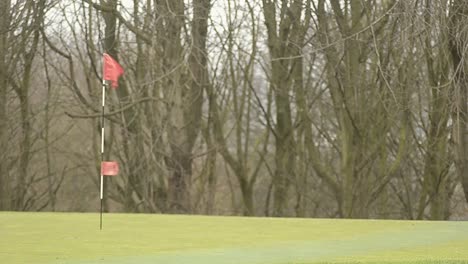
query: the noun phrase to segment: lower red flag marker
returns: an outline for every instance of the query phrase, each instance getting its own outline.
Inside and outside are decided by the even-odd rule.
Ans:
[[[105,161],[101,163],[101,174],[103,175],[110,176],[114,176],[118,175],[119,169],[118,163],[115,161]]]

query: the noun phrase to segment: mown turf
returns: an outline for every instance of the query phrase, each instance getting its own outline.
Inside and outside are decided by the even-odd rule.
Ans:
[[[381,221],[365,220],[258,218],[163,215],[104,214],[104,229],[99,231],[99,214],[57,213],[0,213],[0,263],[69,263],[73,264],[94,263],[140,263],[145,264],[154,263],[175,264],[192,263],[196,264],[255,263],[274,264],[345,263],[406,263],[417,264],[421,263],[442,264],[468,263],[468,222]]]

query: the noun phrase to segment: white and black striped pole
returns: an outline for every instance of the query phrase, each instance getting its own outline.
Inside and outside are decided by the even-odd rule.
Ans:
[[[104,138],[105,134],[104,123],[105,103],[106,91],[106,80],[105,82],[104,77],[103,75],[102,86],[102,101],[101,122],[101,162],[100,167],[101,165],[100,174],[100,230],[102,230],[102,223],[103,203],[103,192],[104,178],[102,166],[104,159]]]
[[[105,53],[103,55],[103,66],[102,89],[102,100],[101,123],[101,161],[100,184],[100,229],[102,230],[103,199],[104,197],[104,175],[109,176],[116,176],[118,173],[118,163],[114,161],[110,161],[104,162],[104,158],[105,128],[104,126],[105,122],[105,110],[106,88],[107,85],[106,80],[111,82],[111,86],[116,89],[118,85],[118,80],[119,76],[125,72],[118,62],[113,59],[112,57]]]

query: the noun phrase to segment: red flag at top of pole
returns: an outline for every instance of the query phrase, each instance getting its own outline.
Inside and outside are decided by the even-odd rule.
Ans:
[[[103,175],[110,176],[114,176],[118,175],[119,169],[118,163],[114,161],[103,161],[101,164],[101,174]]]
[[[124,71],[121,65],[108,54],[104,52],[103,57],[103,79],[106,80],[111,81],[111,85],[114,89],[118,87],[118,79],[124,72]]]

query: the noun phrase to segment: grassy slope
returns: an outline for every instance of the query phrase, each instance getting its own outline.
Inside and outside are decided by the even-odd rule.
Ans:
[[[468,222],[428,222],[352,220],[261,218],[187,216],[165,215],[140,215],[108,214],[104,215],[104,230],[99,231],[99,216],[95,214],[57,213],[0,213],[0,263],[175,263],[179,264],[184,263],[300,263],[327,262],[382,262],[423,263],[428,260],[438,263],[453,263],[450,261],[468,261]]]

